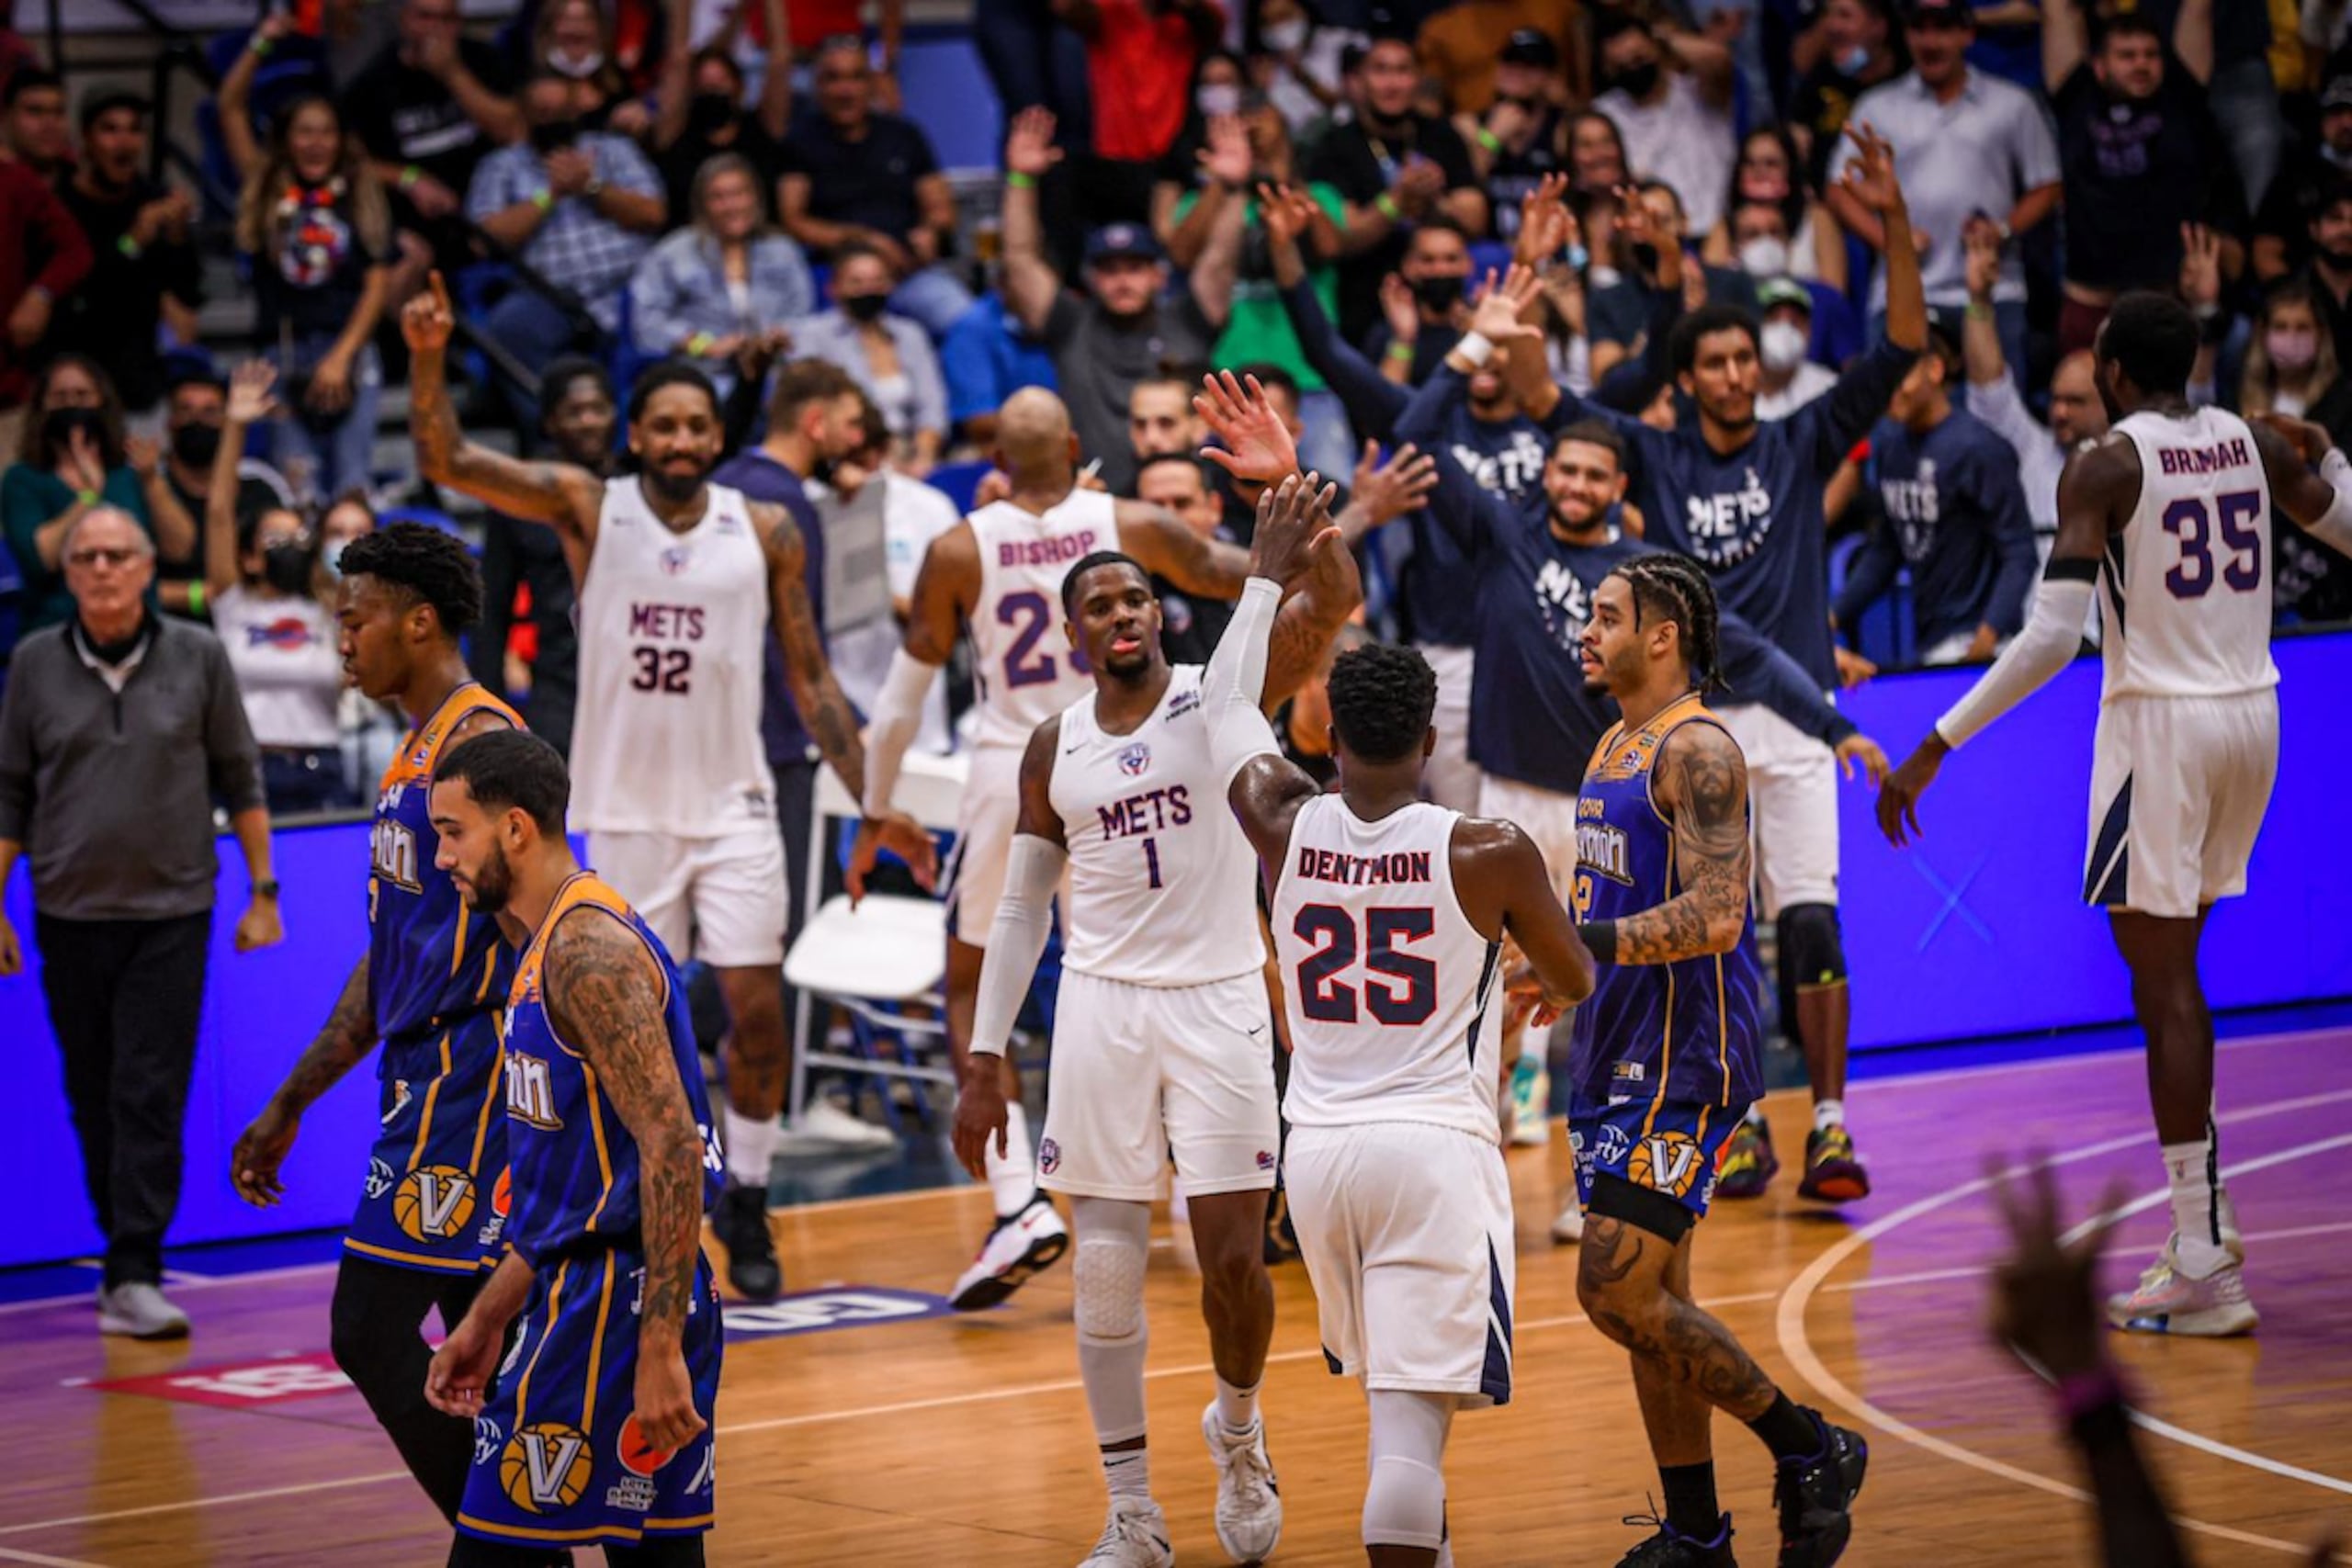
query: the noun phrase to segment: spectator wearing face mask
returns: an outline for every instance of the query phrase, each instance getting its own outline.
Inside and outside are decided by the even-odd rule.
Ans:
[[[1864,346],[1860,319],[1845,291],[1821,279],[1806,277],[1792,266],[1799,248],[1791,243],[1785,209],[1777,204],[1744,201],[1734,206],[1726,220],[1729,237],[1734,243],[1735,269],[1757,290],[1776,278],[1793,281],[1809,294],[1813,304],[1809,354],[1825,364],[1841,364]],[[1834,222],[1827,225],[1833,233],[1838,231]]]
[[[209,368],[189,368],[175,372],[165,394],[163,476],[176,502],[203,528],[215,461],[222,445],[228,390],[228,381]],[[294,508],[294,497],[281,476],[266,462],[240,456],[234,507],[239,528],[250,526],[267,510]],[[158,562],[157,587],[159,603],[165,611],[198,620],[208,619],[204,590],[204,550],[199,547],[186,562]]]
[[[1340,85],[1345,73],[1342,59],[1351,49],[1362,51],[1369,36],[1320,16],[1300,0],[1264,0],[1250,11],[1254,22],[1254,39],[1246,34],[1252,79],[1282,116],[1294,137],[1304,137],[1346,103]]]
[[[833,309],[797,324],[793,334],[797,355],[827,360],[843,368],[880,411],[892,437],[897,465],[918,479],[936,466],[948,432],[945,393],[935,352],[920,324],[888,310],[893,294],[890,266],[879,252],[853,243],[838,249],[830,285]]]
[[[684,29],[672,29],[665,55],[650,144],[664,186],[667,209],[673,215],[694,212],[693,191],[698,174],[713,156],[734,153],[749,162],[764,199],[784,170],[783,141],[788,129],[792,62],[785,45],[770,56],[756,105],[746,107],[743,70],[723,47],[693,48]],[[775,17],[769,36],[783,38],[782,0],[763,0]]]
[[[1597,15],[1594,30],[1602,90],[1592,106],[1617,125],[1634,176],[1668,184],[1681,200],[1690,229],[1703,235],[1717,223],[1734,162],[1734,62],[1730,51],[1713,39],[1643,21],[1623,12],[1608,11]]]
[[[1383,280],[1378,296],[1382,319],[1358,340],[1363,353],[1380,366],[1383,376],[1398,386],[1421,384],[1460,338],[1470,311],[1467,292],[1473,267],[1467,239],[1459,228],[1444,220],[1430,220],[1415,229],[1396,271]]]
[[[1794,41],[1791,61],[1800,73],[1791,106],[1791,122],[1801,137],[1805,156],[1806,184],[1816,189],[1823,185],[1854,106],[1863,93],[1903,73],[1909,62],[1888,0],[1826,0],[1814,25]]]
[[[597,0],[551,0],[541,8],[533,33],[534,70],[557,77],[568,85],[568,112],[584,127],[639,137],[648,130],[650,118],[642,101],[630,97],[628,83],[614,53],[612,28]]]
[[[1847,288],[1848,259],[1843,231],[1800,177],[1801,164],[1794,139],[1786,128],[1772,126],[1751,130],[1742,141],[1724,202],[1723,220],[1708,232],[1700,251],[1703,261],[1718,267],[1736,265],[1757,278],[1788,276],[1822,283],[1841,293]],[[1768,250],[1759,236],[1736,234],[1733,225],[1741,208],[1764,206],[1778,212],[1781,231]]]
[[[1794,278],[1778,277],[1759,284],[1757,296],[1763,315],[1758,333],[1759,378],[1755,412],[1758,420],[1781,420],[1826,392],[1838,380],[1836,373],[1810,357],[1814,295]]]
[[[1569,168],[1569,117],[1562,101],[1559,50],[1551,36],[1533,28],[1511,32],[1494,62],[1491,96],[1478,114],[1457,114],[1455,123],[1487,196],[1496,238],[1513,241],[1518,234],[1521,204],[1546,176]]]
[[[276,371],[264,360],[242,365],[232,378],[208,501],[204,580],[214,628],[226,652],[261,759],[265,794],[272,813],[280,816],[347,806],[356,802],[345,771],[338,716],[344,683],[337,625],[322,596],[319,535],[300,512],[274,507],[245,525],[236,516],[240,477],[236,454],[250,425],[271,415]]]
[[[2317,302],[2307,286],[2290,280],[2273,286],[2265,295],[2245,355],[2238,397],[2238,412],[2248,420],[2272,413],[2310,421],[2335,431],[2352,432],[2352,382],[2344,381],[2333,335],[2323,331]]]

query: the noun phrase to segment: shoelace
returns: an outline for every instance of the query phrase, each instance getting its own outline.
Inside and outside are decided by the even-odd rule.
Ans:
[[[1098,1552],[1111,1546],[1127,1544],[1163,1549],[1168,1545],[1163,1538],[1153,1532],[1148,1513],[1144,1510],[1122,1510],[1114,1507],[1094,1548]]]
[[[1256,1428],[1238,1443],[1227,1438],[1224,1446],[1237,1477],[1239,1489],[1254,1493],[1277,1494],[1271,1460],[1261,1446],[1261,1428]]]

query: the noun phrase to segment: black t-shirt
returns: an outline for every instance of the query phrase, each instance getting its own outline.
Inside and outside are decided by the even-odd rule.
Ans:
[[[1558,152],[1563,114],[1559,108],[1547,106],[1543,109],[1536,132],[1523,152],[1513,152],[1506,145],[1495,151],[1485,184],[1497,240],[1514,241],[1519,231],[1521,202],[1547,175],[1568,170],[1568,163]]]
[[[271,245],[250,259],[256,307],[255,339],[266,349],[280,343],[282,322],[297,342],[339,335],[357,308],[368,268],[385,262],[360,232],[352,197],[331,186],[291,188],[265,218]]]
[[[714,144],[705,134],[690,126],[670,148],[659,154],[657,167],[665,186],[669,212],[676,224],[690,221],[693,210],[691,201],[694,180],[703,163],[724,152],[742,155],[753,167],[763,199],[773,207],[775,183],[785,167],[784,145],[769,135],[755,117],[744,113],[738,118],[735,139],[724,145]]]
[[[917,181],[938,171],[938,164],[926,136],[912,122],[890,114],[870,114],[865,137],[849,141],[831,122],[816,114],[799,116],[784,147],[784,173],[807,175],[810,182],[808,213],[824,221],[868,228],[902,243],[920,223],[920,207],[915,192]]]
[[[380,53],[343,90],[342,109],[347,126],[375,159],[415,165],[463,197],[473,168],[493,145],[436,76],[401,62],[395,44]],[[463,67],[491,92],[505,94],[512,86],[503,58],[485,42],[467,38],[458,44]]]
[[[2055,96],[2064,194],[2064,217],[2067,277],[2096,288],[2171,287],[2179,276],[2182,223],[2198,220],[2232,233],[2243,228],[2243,207],[2228,153],[2200,89],[2177,61],[2168,61],[2163,83],[2152,97],[2138,101],[2116,98],[2098,84],[2089,65],[2077,66]]]
[[[1416,154],[1437,163],[1444,174],[1447,191],[1477,186],[1467,151],[1457,133],[1442,119],[1414,116],[1394,138],[1378,138],[1361,121],[1332,129],[1306,168],[1306,179],[1331,184],[1347,201],[1361,206],[1374,203],[1390,186],[1406,163]],[[1408,247],[1409,231],[1397,225],[1377,247],[1338,264],[1340,333],[1351,341],[1361,341],[1379,317],[1378,291],[1381,280],[1400,263]]]
[[[2251,227],[2255,238],[2277,238],[2284,243],[2288,268],[2302,265],[2312,250],[2308,227],[2324,197],[2352,177],[2352,164],[2339,164],[2330,160],[2319,147],[2301,147],[2290,152],[2270,185]]]
[[[142,206],[167,194],[160,185],[141,177],[119,199],[93,197],[69,177],[58,186],[59,197],[86,234],[94,253],[92,271],[59,304],[59,318],[49,341],[51,348],[83,353],[108,368],[127,410],[150,409],[164,393],[164,375],[156,338],[162,299],[167,293],[191,309],[203,303],[200,261],[191,243],[158,241],[132,259],[119,247]]]

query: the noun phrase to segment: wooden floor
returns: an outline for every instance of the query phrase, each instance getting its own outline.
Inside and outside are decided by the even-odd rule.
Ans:
[[[2136,1055],[1865,1085],[1851,1106],[1881,1191],[1843,1219],[1802,1210],[1786,1176],[1762,1203],[1723,1206],[1701,1233],[1700,1294],[1792,1393],[1867,1433],[1873,1461],[1848,1564],[1933,1568],[2092,1562],[2085,1511],[2039,1384],[1983,1332],[1984,1264],[1998,1240],[1980,1175],[1988,1154],[2041,1148],[2059,1160],[2077,1211],[2117,1178],[2135,1198],[2109,1280],[2122,1284],[2160,1241],[2166,1223]],[[349,1391],[235,1408],[90,1384],[309,1355],[324,1348],[331,1266],[210,1281],[184,1293],[198,1333],[180,1348],[101,1343],[85,1300],[0,1307],[0,1562],[130,1565],[439,1563],[447,1535]],[[723,1392],[716,1563],[996,1564],[1068,1568],[1099,1531],[1103,1502],[1075,1364],[1066,1266],[993,1313],[730,1342]],[[2221,1077],[2222,1153],[2251,1247],[2249,1282],[2265,1324],[2254,1341],[2122,1343],[2153,1427],[2149,1442],[2204,1564],[2289,1564],[2329,1520],[2352,1525],[2352,1241],[2341,1173],[2352,1160],[2352,1036],[2316,1032],[2225,1046]],[[1572,1259],[1544,1240],[1565,1154],[1513,1153],[1520,1222],[1516,1400],[1457,1420],[1448,1469],[1457,1556],[1469,1566],[1614,1563],[1655,1483],[1623,1359],[1576,1314]],[[1324,1372],[1307,1281],[1296,1265],[1276,1270],[1279,1313],[1264,1408],[1289,1514],[1281,1564],[1360,1563],[1363,1411],[1355,1387]],[[984,1195],[965,1190],[786,1211],[775,1217],[783,1260],[796,1290],[839,1283],[937,1292],[957,1273],[987,1217]],[[1212,1389],[1194,1282],[1163,1242],[1150,1275],[1154,1481],[1186,1564],[1222,1562],[1211,1527],[1212,1471],[1196,1427]],[[1774,1555],[1762,1450],[1735,1426],[1718,1423],[1719,1472],[1750,1568]],[[1773,1104],[1783,1159],[1794,1163],[1802,1109],[1785,1095]]]

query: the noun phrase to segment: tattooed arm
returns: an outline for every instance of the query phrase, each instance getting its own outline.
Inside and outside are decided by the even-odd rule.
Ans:
[[[544,992],[549,1022],[583,1059],[638,1148],[640,1232],[644,1261],[635,1410],[650,1446],[677,1449],[706,1424],[693,1407],[693,1387],[683,1352],[684,1325],[694,1300],[702,1213],[702,1141],[673,1054],[662,1008],[664,982],[647,946],[616,918],[597,909],[576,908],[563,915],[548,940]]]
[[[1685,723],[1667,739],[1652,773],[1652,798],[1673,823],[1674,863],[1683,890],[1660,905],[1602,926],[1614,933],[1594,951],[1602,961],[1626,964],[1655,964],[1728,952],[1740,939],[1747,917],[1750,869],[1747,774],[1743,755],[1728,734],[1712,723]],[[1595,928],[1588,927],[1589,946]]]
[[[831,670],[806,583],[807,547],[797,524],[780,504],[754,502],[750,510],[768,562],[771,617],[782,649],[787,682],[798,714],[823,755],[854,799],[865,795],[865,755],[856,716]]]
[[[240,1134],[232,1154],[232,1183],[242,1199],[257,1207],[276,1206],[283,1193],[277,1172],[296,1139],[302,1113],[374,1048],[379,1037],[369,988],[368,958],[364,955],[354,967],[326,1022],[264,1109]]]
[[[1250,552],[1225,541],[1204,538],[1168,510],[1154,503],[1121,500],[1115,503],[1119,547],[1184,592],[1227,601],[1238,598],[1250,574]]]

